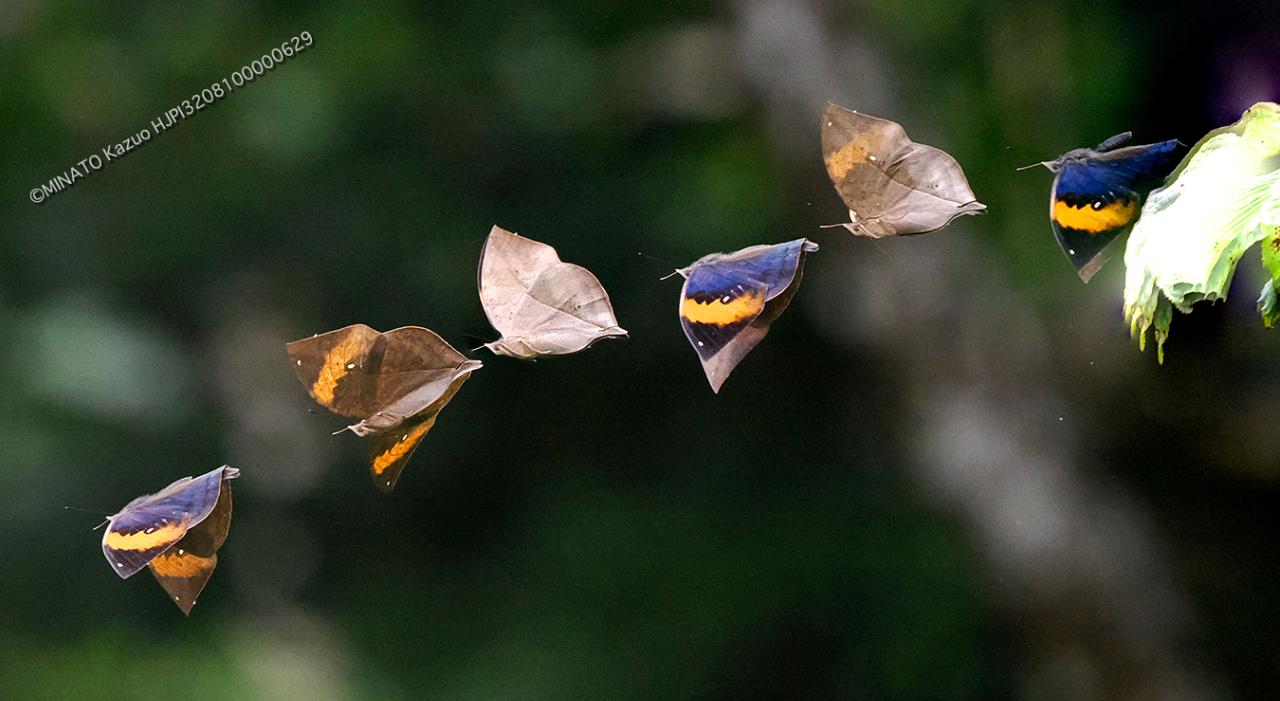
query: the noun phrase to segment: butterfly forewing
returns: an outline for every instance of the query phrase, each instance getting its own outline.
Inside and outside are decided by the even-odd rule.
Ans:
[[[383,335],[363,324],[356,324],[341,329],[286,344],[297,376],[312,398],[318,403],[341,416],[363,418],[376,411],[376,394],[381,356],[385,342]]]
[[[375,402],[377,409],[374,414],[386,414],[394,419],[403,420],[418,414],[449,392],[450,387],[459,376],[465,375],[480,367],[480,363],[465,357],[428,329],[417,327],[401,327],[385,334],[387,341],[376,383]],[[370,426],[379,426],[377,421],[369,421]]]
[[[526,292],[531,289],[543,271],[561,262],[553,247],[515,234],[494,225],[482,250],[478,274],[478,287],[484,311],[491,324],[504,336],[517,333],[519,310]]]
[[[155,494],[137,498],[116,514],[110,517],[102,542],[105,556],[119,576],[126,578],[133,575],[157,555],[170,547],[184,536],[191,525],[204,518],[216,503],[221,477],[221,468],[194,479],[189,477],[178,480]]]

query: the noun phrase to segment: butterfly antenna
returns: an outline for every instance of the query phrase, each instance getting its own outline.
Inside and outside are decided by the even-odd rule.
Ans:
[[[672,263],[663,259],[652,256],[642,252],[637,251],[637,255],[647,258],[651,260],[662,264],[665,266],[672,266]]]
[[[484,341],[485,336],[473,333],[467,331],[459,330],[458,334],[467,338],[474,340]]]
[[[681,275],[679,270],[675,270],[670,273],[659,278],[659,281],[663,281],[677,275]]]
[[[91,529],[95,531],[110,523],[110,515],[97,510],[83,509],[77,507],[67,506],[64,505],[64,510],[68,510],[99,515],[108,516],[105,520]]]
[[[97,515],[111,515],[106,513],[98,510],[84,509],[76,507],[68,506],[63,506],[64,510],[68,510]]]
[[[1044,161],[1035,163],[1016,168],[1015,171],[1022,171],[1038,167],[1045,166]]]

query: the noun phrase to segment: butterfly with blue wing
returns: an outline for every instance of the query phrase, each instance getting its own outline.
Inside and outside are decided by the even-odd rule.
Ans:
[[[752,246],[730,254],[718,253],[705,256],[677,272],[685,278],[678,312],[685,334],[697,353],[712,389],[717,393],[729,375],[743,358],[764,338],[771,324],[787,307],[800,282],[805,255],[818,249],[818,245],[803,238],[781,244]]]
[[[227,537],[230,525],[232,506],[229,481],[239,476],[239,469],[223,466],[197,477],[185,477],[174,482],[159,492],[134,499],[119,512],[109,517],[102,543],[104,555],[121,578],[128,578],[147,566],[181,611],[188,615],[217,564],[217,552]]]
[[[1118,148],[1132,137],[1131,131],[1108,138],[1094,149],[1080,148],[1067,152],[1057,159],[1040,163],[1056,175],[1051,191],[1050,220],[1056,239],[1084,282],[1088,282],[1107,261],[1109,245],[1127,231],[1137,219],[1145,196],[1163,181],[1179,162],[1183,146],[1177,139],[1150,144]]]

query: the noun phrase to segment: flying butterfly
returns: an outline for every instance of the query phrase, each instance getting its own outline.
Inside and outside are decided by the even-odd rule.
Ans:
[[[361,437],[373,435],[370,469],[375,485],[384,492],[391,492],[411,455],[435,423],[440,412],[481,363],[463,356],[435,333],[425,328],[408,326],[381,333],[361,323],[289,343],[286,350],[294,363],[296,375],[315,401],[339,416],[361,419],[346,428]]]
[[[134,499],[119,512],[109,517],[102,542],[103,553],[120,578],[129,578],[146,566],[184,614],[188,615],[217,565],[217,552],[227,537],[231,521],[232,501],[229,481],[239,476],[239,469],[223,466],[197,477],[185,477],[174,482],[159,492]]]
[[[977,200],[959,164],[947,153],[934,147],[913,142],[900,124],[827,103],[823,116],[821,135],[823,159],[830,178],[849,211],[851,222],[840,224],[854,234],[876,238],[927,233],[942,228],[959,216],[985,212],[986,206]]]
[[[1150,144],[1118,148],[1132,137],[1132,132],[1124,132],[1106,140],[1094,149],[1080,148],[1067,152],[1056,160],[1039,163],[1055,174],[1050,201],[1050,221],[1057,241],[1083,281],[1087,283],[1108,259],[1108,246],[1130,228],[1139,216],[1143,198],[1169,175],[1179,162],[1183,146],[1177,139]]]
[[[716,253],[702,257],[688,267],[677,271],[685,280],[680,297],[679,316],[685,334],[697,353],[712,390],[717,393],[729,375],[739,363],[766,335],[770,326],[786,308],[800,283],[806,254],[818,250],[817,244],[802,238],[781,244],[752,246],[730,254]]]
[[[498,340],[484,345],[496,354],[525,359],[575,353],[602,339],[625,336],[627,332],[618,325],[609,297],[598,279],[588,269],[561,261],[553,247],[494,226],[487,238],[481,256],[478,273],[479,294],[486,315],[502,337]]]

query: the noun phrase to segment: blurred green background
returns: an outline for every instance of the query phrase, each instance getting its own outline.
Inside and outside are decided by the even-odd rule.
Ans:
[[[1246,260],[1231,301],[1177,320],[1164,368],[1130,341],[1120,315],[1121,261],[1083,287],[1056,246],[1046,218],[1050,173],[1013,170],[1131,128],[1140,144],[1173,137],[1190,144],[1258,100],[1280,98],[1280,17],[1273,2],[1073,2],[828,0],[469,2],[102,4],[16,0],[0,5],[0,126],[5,137],[0,223],[0,698],[525,699],[1198,699],[1270,697],[1280,680],[1280,515],[1280,366],[1252,307],[1261,272]],[[429,326],[461,349],[493,339],[474,290],[478,250],[493,223],[545,242],[601,277],[630,336],[569,358],[526,363],[491,357],[448,407],[389,498],[372,487],[361,443],[309,400],[286,361],[285,341],[353,323]],[[874,243],[828,228],[846,215],[821,166],[817,123],[826,99],[900,121],[914,138],[954,153],[989,212],[928,236]],[[96,517],[63,506],[114,512],[134,497],[226,462],[241,468],[232,531],[201,602],[185,620],[148,574],[120,581],[101,557]],[[658,278],[706,253],[804,236],[820,242],[793,306],[714,397],[675,319],[679,280]],[[142,129],[167,110],[305,29],[315,45],[36,207],[27,191]]]

